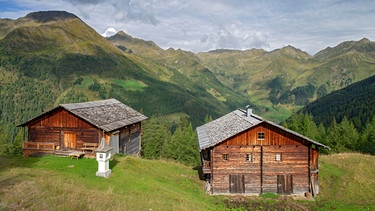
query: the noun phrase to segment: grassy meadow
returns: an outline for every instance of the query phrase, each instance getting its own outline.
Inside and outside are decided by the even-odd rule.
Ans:
[[[206,194],[204,188],[205,182],[199,179],[197,168],[163,160],[148,160],[126,156],[115,156],[110,163],[110,167],[113,172],[108,179],[94,176],[97,169],[97,163],[95,159],[74,159],[51,156],[35,158],[22,158],[18,157],[8,158],[0,157],[0,210],[247,210],[370,210],[375,209],[375,182],[373,178],[375,171],[375,156],[353,154],[338,154],[320,157],[320,188],[321,194],[314,200],[299,200],[295,198],[270,194],[265,194],[260,197],[256,196],[211,196]]]

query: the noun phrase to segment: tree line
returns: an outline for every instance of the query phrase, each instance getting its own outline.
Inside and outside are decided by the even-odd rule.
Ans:
[[[332,123],[326,127],[322,123],[318,126],[314,121],[312,115],[299,113],[300,114],[294,114],[287,120],[282,123],[282,127],[283,126],[301,134],[311,139],[319,142],[330,147],[332,150],[322,149],[323,153],[332,154],[330,153],[353,152],[358,152],[367,153],[375,155],[375,117],[372,117],[372,119],[367,121],[362,130],[358,131],[353,122],[350,121],[345,117],[338,123],[335,118],[332,119]]]

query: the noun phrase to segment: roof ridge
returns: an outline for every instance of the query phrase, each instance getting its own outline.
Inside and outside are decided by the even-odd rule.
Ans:
[[[99,100],[94,101],[80,102],[74,103],[62,104],[58,105],[60,106],[67,109],[71,110],[72,109],[80,109],[90,107],[96,107],[108,105],[108,104],[112,104],[121,103],[121,102],[113,98],[109,99]],[[107,102],[109,103],[106,103]],[[95,105],[96,104],[98,105]]]

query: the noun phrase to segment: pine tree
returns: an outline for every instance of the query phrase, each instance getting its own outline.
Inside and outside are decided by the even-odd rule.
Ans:
[[[179,124],[177,128],[169,141],[165,143],[164,150],[164,156],[169,159],[173,159],[187,165],[199,165],[199,160],[198,143],[196,134],[192,127],[192,124],[187,121],[186,119],[182,119]]]
[[[352,150],[353,151],[357,150],[358,146],[359,136],[359,134],[353,123],[349,121],[346,117],[344,117],[339,126],[340,126],[341,136],[341,141],[344,146],[348,149]]]
[[[321,123],[318,128],[318,133],[315,140],[318,141],[318,142],[328,146],[329,147],[331,147],[327,137],[327,132],[323,124],[324,123]],[[320,151],[321,153],[328,154],[330,153],[328,149],[324,148],[323,147]]]
[[[11,142],[10,141],[10,136],[8,132],[7,131],[6,127],[2,126],[0,126],[0,155],[6,156],[9,155],[10,151],[10,149],[12,146]]]
[[[357,150],[358,146],[359,135],[353,124],[354,123],[349,122],[346,117],[344,117],[340,124],[337,124],[335,119],[334,119],[330,128],[328,129],[327,134],[328,142],[331,147],[332,145],[333,152],[345,152]]]
[[[313,120],[313,119],[312,115],[306,114],[293,114],[288,120],[282,123],[283,126],[294,131],[303,135],[313,140],[317,140],[319,133],[318,128]]]
[[[339,143],[340,133],[338,125],[335,118],[333,118],[331,126],[327,130],[327,145],[330,146],[332,150],[331,153],[336,152],[338,152],[342,150],[342,149],[339,148],[343,148]]]
[[[375,155],[375,117],[373,117],[372,121],[368,121],[362,133],[361,139],[361,143],[359,145],[359,149],[361,152],[368,153]]]
[[[207,115],[206,114],[204,121],[205,124],[211,122],[213,120],[212,117],[213,116]]]
[[[23,130],[19,130],[17,134],[14,139],[12,146],[12,152],[14,155],[18,155],[22,154],[22,144],[24,140],[24,132]]]
[[[144,123],[143,130],[144,134],[142,137],[142,153],[141,151],[143,157],[150,159],[160,158],[162,156],[162,152],[165,142],[169,140],[171,135],[166,125],[158,123],[157,124],[156,117],[152,116],[149,120]]]

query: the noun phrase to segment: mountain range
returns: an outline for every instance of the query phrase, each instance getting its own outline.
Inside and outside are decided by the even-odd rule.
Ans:
[[[369,77],[375,74],[375,43],[365,38],[361,40],[344,42],[332,48],[327,48],[314,55],[310,55],[302,50],[289,46],[269,52],[261,49],[253,49],[241,51],[220,49],[208,52],[194,53],[178,49],[162,49],[153,42],[135,38],[123,32],[119,32],[112,37],[104,38],[73,14],[62,11],[43,11],[29,14],[16,20],[0,19],[0,122],[12,125],[16,125],[59,104],[107,98],[115,98],[150,116],[157,116],[162,120],[172,123],[183,117],[187,117],[196,125],[201,124],[206,116],[218,117],[237,108],[243,108],[249,103],[260,115],[275,121],[281,121],[305,105],[332,92]]]

